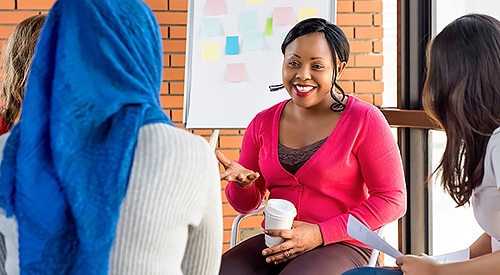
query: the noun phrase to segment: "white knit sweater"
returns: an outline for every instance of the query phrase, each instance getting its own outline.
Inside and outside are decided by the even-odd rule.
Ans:
[[[111,252],[109,274],[218,274],[222,248],[222,217],[219,172],[217,161],[207,142],[202,138],[181,129],[162,124],[151,124],[141,128],[140,130],[126,196],[122,204],[116,232],[115,243]],[[15,221],[6,222],[5,217],[0,217],[0,229],[11,244],[7,246],[7,270],[10,275],[19,273],[17,246],[17,231]],[[4,147],[5,139],[0,139],[0,148]]]

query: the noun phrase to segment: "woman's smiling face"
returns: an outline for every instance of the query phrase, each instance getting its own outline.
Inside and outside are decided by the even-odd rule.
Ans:
[[[283,82],[294,103],[298,106],[305,108],[310,108],[325,100],[331,101],[330,94],[334,76],[334,63],[331,50],[325,37],[322,32],[314,32],[299,37],[289,44],[285,49],[282,73]],[[344,67],[339,65],[339,76]]]

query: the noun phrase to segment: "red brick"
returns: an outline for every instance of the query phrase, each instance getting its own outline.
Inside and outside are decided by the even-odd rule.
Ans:
[[[169,38],[186,38],[187,28],[186,26],[171,26],[170,29],[170,34]]]
[[[370,40],[354,40],[350,41],[350,47],[351,53],[368,53],[372,51],[372,46],[373,48],[372,41]]]
[[[382,39],[383,37],[383,28],[381,27],[356,27],[354,31],[355,35],[353,36],[357,39]]]
[[[381,53],[383,50],[383,42],[379,40],[377,41],[373,41],[373,52],[376,53]]]
[[[17,0],[17,9],[38,10],[40,9],[45,10],[49,10],[55,2],[55,0]]]
[[[167,96],[160,96],[160,98],[161,104],[163,108],[179,108],[179,109],[183,108],[184,101],[184,97],[182,96],[174,96],[171,95]]]
[[[184,68],[164,68],[163,71],[163,79],[166,80],[183,80],[184,78]]]
[[[185,54],[172,54],[171,56],[170,54],[170,58],[171,64],[169,65],[176,67],[181,66],[185,66]]]
[[[151,9],[156,11],[157,10],[168,10],[168,0],[144,0],[144,1]]]
[[[337,1],[337,13],[341,13],[345,12],[350,13],[354,11],[354,6],[353,1]]]
[[[354,37],[354,28],[352,27],[346,27],[339,24],[339,25],[344,32],[347,38],[349,39],[353,39]]]
[[[242,140],[242,136],[221,136],[219,137],[220,147],[223,148],[240,148],[241,146]]]
[[[354,12],[358,13],[371,12],[382,12],[383,8],[383,4],[382,1],[355,1],[354,4]]]
[[[354,66],[357,67],[382,67],[383,65],[383,56],[381,55],[358,55],[354,56]]]
[[[360,99],[371,104],[375,103],[374,102],[374,99],[372,94],[356,94],[355,96]]]
[[[4,0],[0,1],[0,9],[14,9],[15,5],[15,0]],[[1,19],[1,15],[0,17]]]
[[[4,25],[0,25],[0,38],[6,39],[12,32],[14,30],[15,26],[16,25],[10,25],[6,26]]]
[[[178,122],[182,122],[183,120],[183,110],[171,110],[171,115],[168,117],[170,117],[172,121]]]
[[[383,71],[382,68],[375,68],[374,73],[374,80],[380,81],[381,80],[382,80],[383,75]]]
[[[155,15],[159,23],[159,24],[174,25],[187,25],[187,12],[177,12],[163,11],[161,12],[155,12]]]
[[[184,82],[170,82],[169,93],[172,94],[184,94]]]
[[[0,24],[12,24],[16,25],[17,24],[23,20],[31,16],[33,16],[39,14],[39,12],[33,11],[18,11],[8,10],[6,11],[0,11]],[[0,0],[3,1],[5,0]]]
[[[172,11],[187,11],[188,7],[188,0],[169,0],[169,9]]]
[[[352,68],[346,68],[342,75],[342,79],[345,80],[356,80],[354,81],[361,80],[373,80],[373,69],[369,68],[354,68],[350,67]]]
[[[342,77],[342,75],[338,82],[338,85],[343,89],[345,93],[353,93],[354,89],[354,82],[352,81],[344,81]]]
[[[186,40],[164,40],[163,43],[163,51],[166,52],[176,52],[185,53],[186,49]]]
[[[346,26],[372,26],[373,20],[372,15],[370,14],[362,14],[350,13],[348,14],[338,14],[337,17],[337,21],[339,25]]]
[[[382,26],[383,24],[383,15],[381,14],[374,14],[372,15],[373,19],[373,26]]]
[[[358,93],[374,93],[372,94],[378,93],[382,93],[384,90],[384,83],[380,81],[358,81],[354,84],[355,86],[355,92]]]

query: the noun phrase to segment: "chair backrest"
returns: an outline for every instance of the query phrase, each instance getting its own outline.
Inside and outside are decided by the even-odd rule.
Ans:
[[[260,207],[254,210],[247,213],[241,213],[235,217],[232,224],[230,242],[230,248],[234,247],[238,242],[238,238],[239,234],[238,234],[240,222],[245,218],[256,215],[260,214],[263,212],[265,205],[261,205]],[[373,249],[369,260],[368,266],[373,267],[375,267],[380,253],[377,249]],[[383,236],[384,227],[383,227],[379,229],[378,234],[379,236]]]

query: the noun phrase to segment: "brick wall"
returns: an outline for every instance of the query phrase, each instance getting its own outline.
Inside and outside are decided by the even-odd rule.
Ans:
[[[378,106],[382,105],[382,94],[384,87],[382,80],[382,68],[383,64],[382,45],[383,30],[382,25],[382,1],[370,0],[337,0],[337,23],[345,32],[350,40],[351,46],[351,56],[346,69],[339,83],[346,92]],[[176,124],[182,127],[184,76],[187,14],[188,0],[144,0],[154,12],[159,22],[163,36],[164,56],[164,80],[161,90],[161,101],[165,110]],[[41,12],[46,13],[55,0],[0,0],[0,47],[3,47],[5,40],[17,23],[27,17]],[[230,158],[237,161],[244,129],[235,129],[233,130],[221,130],[217,145],[218,149],[222,151]],[[221,182],[221,186],[224,221],[224,251],[229,247],[229,234],[233,217],[237,214],[227,202],[224,195],[225,182]],[[242,228],[254,228],[260,226],[261,217],[250,217],[242,223]],[[208,140],[211,134],[211,130],[195,130],[192,132],[203,136]]]

